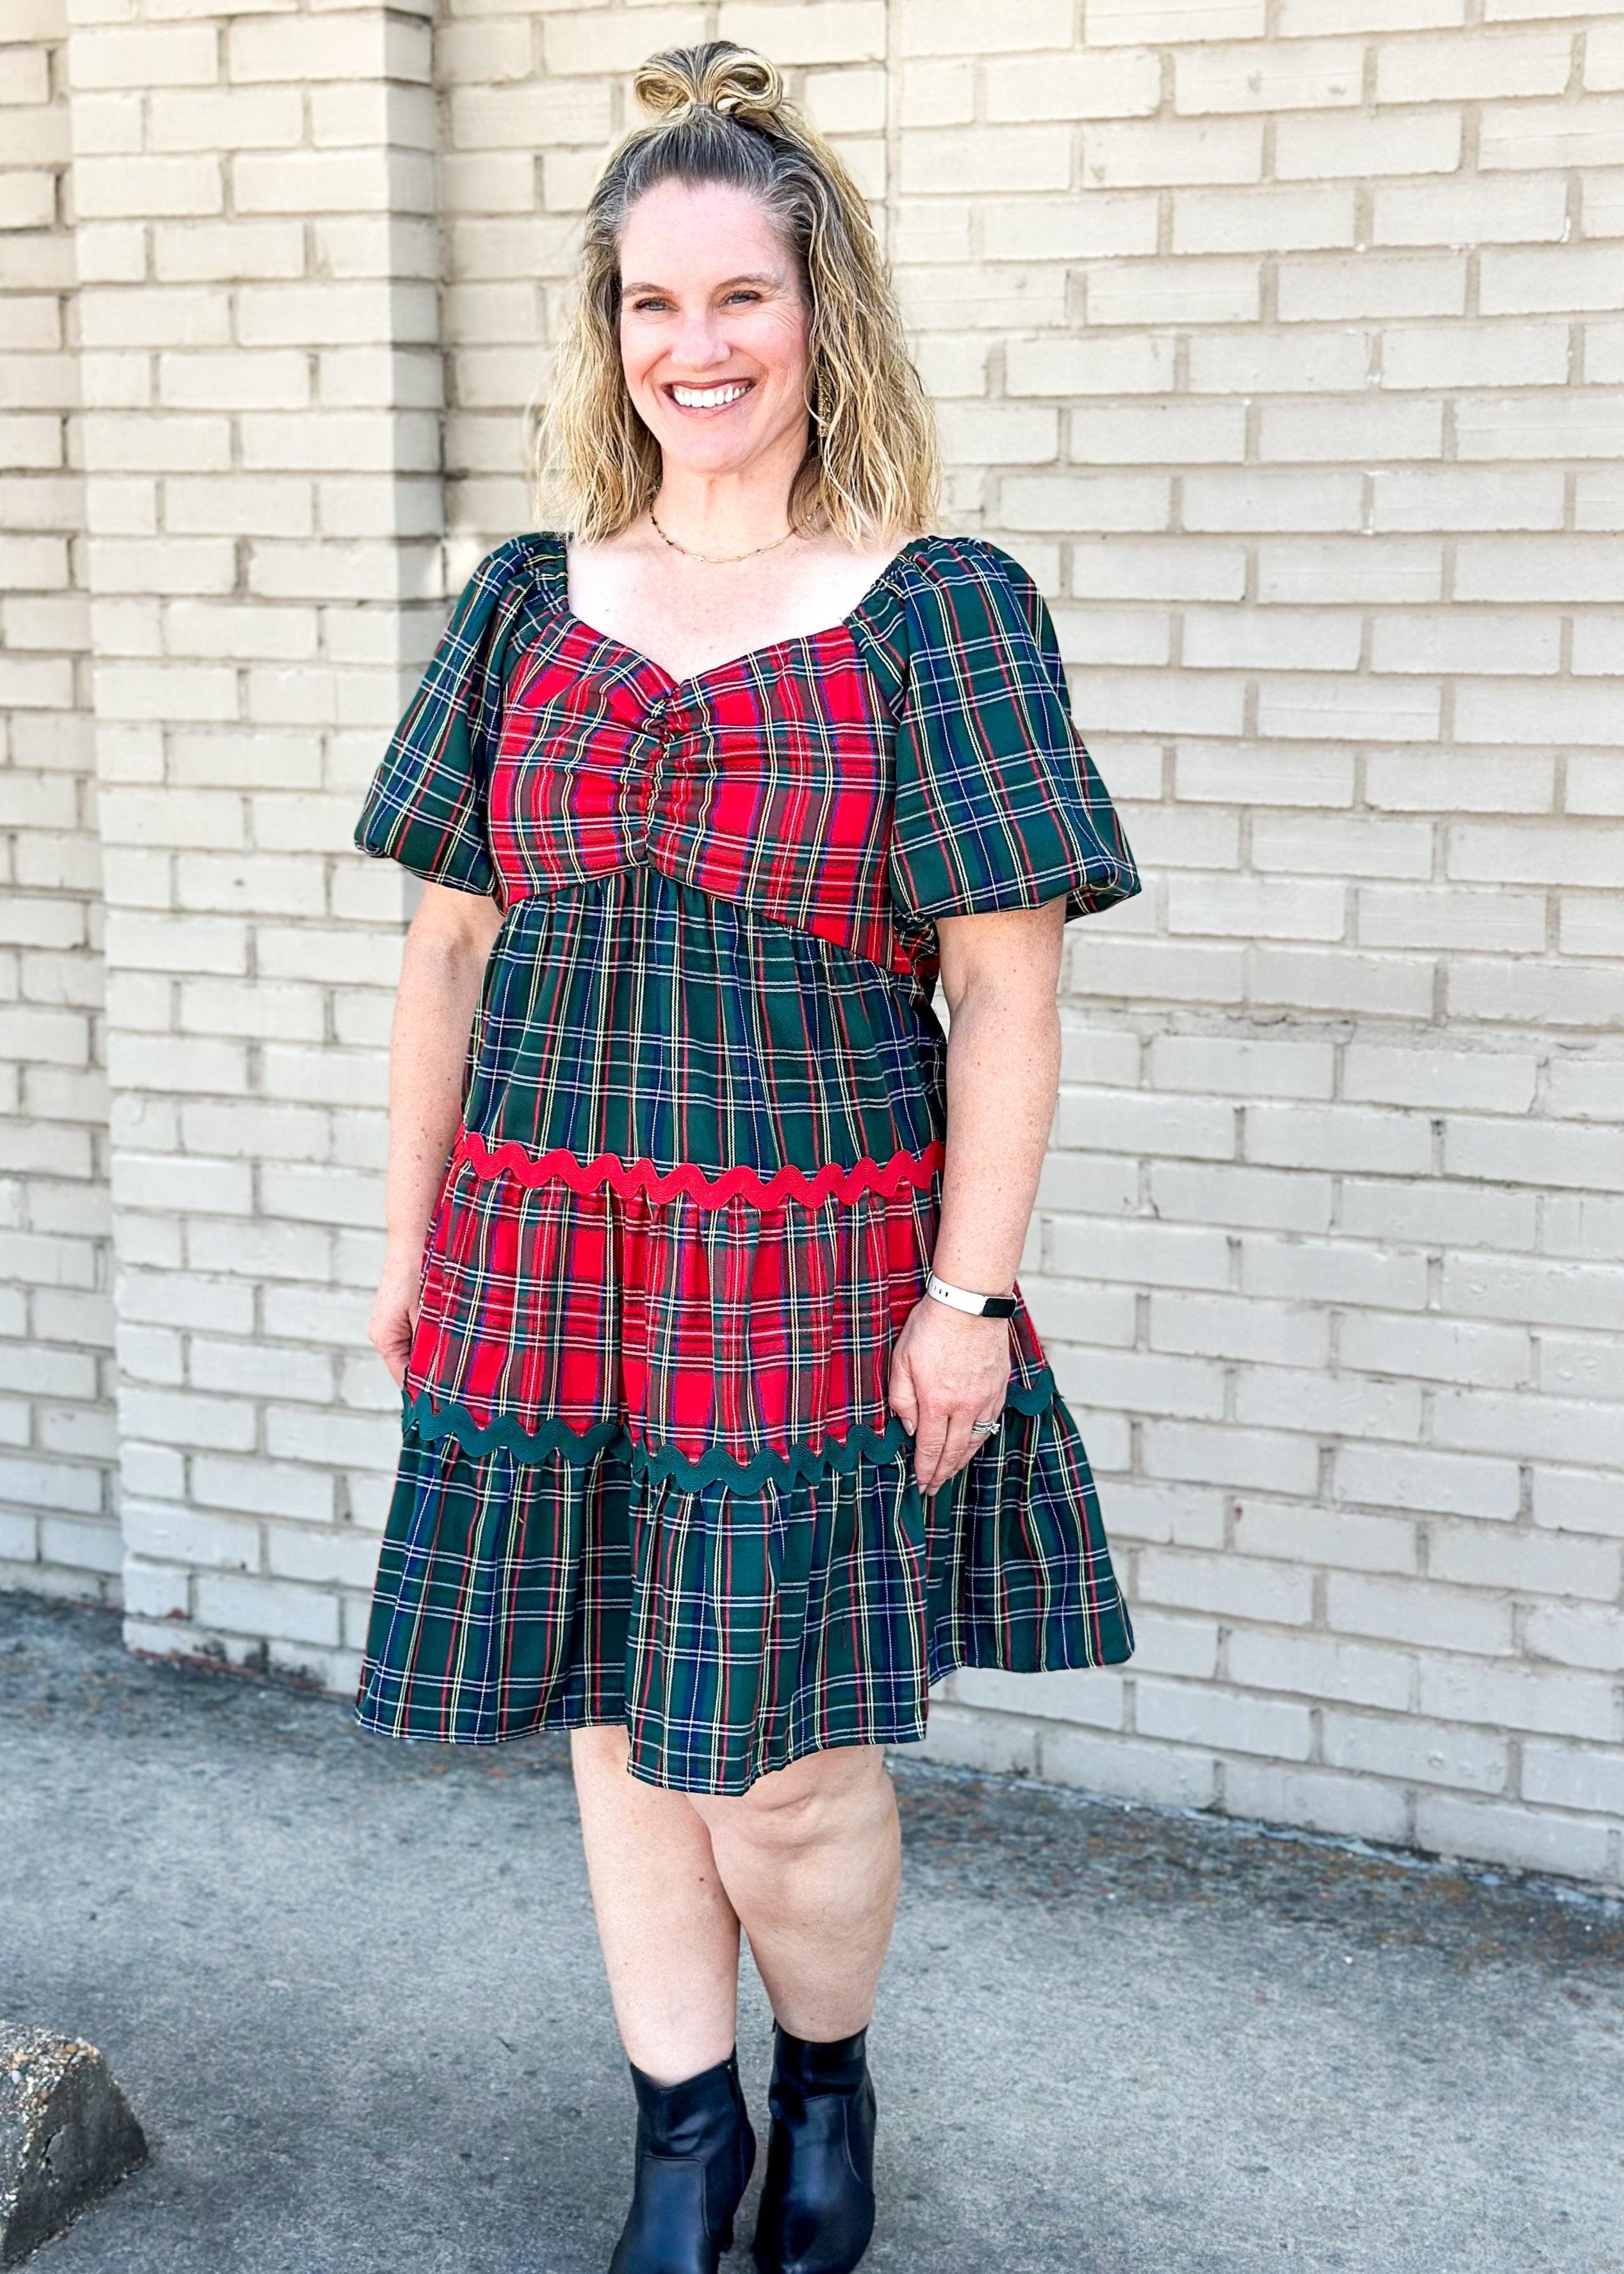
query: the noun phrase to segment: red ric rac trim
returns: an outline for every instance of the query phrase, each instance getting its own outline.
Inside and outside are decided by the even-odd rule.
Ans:
[[[811,1173],[790,1164],[764,1178],[750,1165],[740,1165],[710,1179],[695,1163],[682,1163],[663,1173],[645,1158],[625,1163],[614,1153],[605,1153],[586,1163],[562,1147],[532,1156],[514,1139],[492,1147],[479,1133],[462,1130],[453,1150],[451,1166],[465,1161],[482,1177],[510,1176],[523,1186],[538,1186],[559,1178],[583,1194],[608,1182],[623,1195],[640,1189],[655,1200],[669,1200],[685,1193],[706,1206],[718,1206],[738,1196],[763,1208],[793,1200],[815,1207],[831,1197],[848,1202],[868,1190],[892,1196],[906,1184],[923,1190],[944,1161],[944,1145],[935,1140],[919,1155],[899,1150],[883,1163],[863,1156],[850,1169],[830,1163]]]

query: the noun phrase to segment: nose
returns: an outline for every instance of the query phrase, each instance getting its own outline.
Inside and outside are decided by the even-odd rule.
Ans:
[[[685,371],[701,373],[713,370],[728,360],[731,350],[720,329],[714,310],[703,306],[683,312],[667,348],[669,362]]]

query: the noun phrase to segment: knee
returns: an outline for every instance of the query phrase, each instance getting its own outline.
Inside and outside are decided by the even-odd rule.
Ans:
[[[756,1788],[741,1797],[732,1812],[727,1829],[732,1840],[764,1857],[793,1858],[823,1844],[832,1836],[838,1838],[842,1811],[835,1796],[814,1791],[785,1794],[762,1793]]]
[[[861,1834],[890,1796],[889,1780],[877,1748],[823,1752],[758,1780],[746,1793],[734,1798],[706,1801],[703,1807],[714,1835],[755,1853],[759,1858],[791,1860]]]

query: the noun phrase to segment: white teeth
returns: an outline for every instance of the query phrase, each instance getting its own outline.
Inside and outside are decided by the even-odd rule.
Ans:
[[[681,407],[698,408],[719,407],[739,400],[748,389],[748,383],[741,382],[705,388],[698,388],[674,384],[672,391],[675,400]]]

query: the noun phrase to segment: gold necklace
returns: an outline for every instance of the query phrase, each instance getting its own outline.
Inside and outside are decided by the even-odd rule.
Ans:
[[[796,533],[792,527],[780,538],[739,554],[727,556],[713,556],[705,554],[680,544],[664,531],[650,508],[648,515],[656,533],[673,549],[688,557],[713,565],[726,565],[754,557],[777,548]]]

